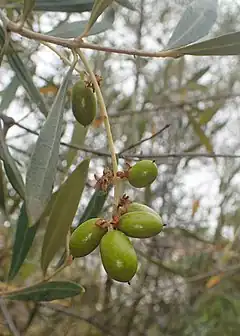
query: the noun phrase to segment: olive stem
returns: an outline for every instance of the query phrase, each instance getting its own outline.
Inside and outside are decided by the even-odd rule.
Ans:
[[[119,180],[117,176],[118,166],[117,160],[114,143],[112,135],[111,128],[106,107],[102,93],[94,73],[93,72],[89,63],[83,52],[79,49],[77,52],[85,67],[88,72],[91,79],[93,83],[98,100],[100,108],[100,114],[103,119],[106,130],[109,149],[110,150],[112,162],[113,172],[114,178],[113,176],[114,190],[114,204],[113,215],[116,211],[117,205],[118,205],[119,193]]]

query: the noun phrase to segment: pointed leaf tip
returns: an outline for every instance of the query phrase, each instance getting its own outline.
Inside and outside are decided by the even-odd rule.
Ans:
[[[50,281],[52,282],[38,284],[18,291],[15,291],[6,295],[2,295],[9,300],[34,301],[34,302],[45,301],[49,301],[71,297],[81,294],[85,291],[83,287],[75,283],[66,281]]]
[[[199,139],[202,144],[210,154],[213,154],[214,152],[213,147],[210,140],[205,133],[201,127],[201,126],[195,119],[189,111],[187,114],[190,122],[196,134],[199,138]]]
[[[5,142],[4,128],[1,125],[1,120],[0,122],[0,158],[3,162],[4,168],[9,181],[14,189],[19,194],[22,199],[24,199],[25,195],[25,188],[23,180],[21,175],[14,160],[9,151],[8,147]]]
[[[94,3],[91,13],[91,14],[85,29],[82,35],[82,37],[85,36],[87,36],[90,30],[93,26],[97,20],[100,15],[104,12],[106,8],[110,6],[113,2],[115,0],[95,0]]]

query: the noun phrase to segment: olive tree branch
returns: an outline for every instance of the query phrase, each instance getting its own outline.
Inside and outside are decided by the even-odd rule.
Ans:
[[[114,334],[105,326],[103,326],[92,318],[90,317],[86,317],[82,316],[74,310],[70,308],[66,308],[58,304],[45,302],[40,302],[41,306],[51,309],[55,311],[66,315],[67,316],[75,318],[83,321],[93,326],[106,335],[110,336],[114,336],[116,334]]]
[[[138,146],[147,141],[151,140],[156,137],[158,136],[168,128],[170,127],[170,124],[165,125],[162,129],[161,129],[157,132],[151,136],[143,139],[139,141],[134,144],[133,144],[119,152],[118,155],[119,156],[120,156],[124,153]]]
[[[35,32],[29,29],[21,27],[7,18],[2,10],[0,12],[0,17],[4,25],[9,31],[17,33],[22,36],[31,39],[42,42],[42,41],[51,43],[72,49],[76,49],[79,48],[84,49],[88,49],[100,51],[111,53],[123,54],[127,55],[136,56],[156,58],[163,58],[170,57],[175,58],[179,56],[179,52],[176,50],[159,51],[155,52],[142,50],[130,49],[115,48],[103,46],[85,42],[82,40],[61,38],[43,34]]]

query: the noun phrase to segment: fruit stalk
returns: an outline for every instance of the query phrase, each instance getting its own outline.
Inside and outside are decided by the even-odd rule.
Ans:
[[[114,205],[113,214],[114,214],[117,208],[119,197],[120,196],[119,189],[120,186],[119,183],[117,176],[118,167],[116,154],[112,135],[111,128],[106,108],[103,96],[102,95],[101,91],[96,78],[87,59],[82,51],[79,49],[77,52],[86,69],[88,72],[95,89],[96,95],[97,96],[100,109],[100,114],[103,119],[106,131],[109,149],[111,154],[112,163],[114,179]]]

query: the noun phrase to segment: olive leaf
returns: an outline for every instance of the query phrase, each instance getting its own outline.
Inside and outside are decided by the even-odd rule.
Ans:
[[[48,221],[47,228],[45,233],[42,248],[41,261],[41,265],[44,275],[46,272],[49,264],[61,247],[63,247],[70,227],[74,218],[86,182],[89,164],[89,159],[84,159],[62,185],[59,191]]]
[[[5,171],[10,183],[20,196],[20,197],[24,199],[25,195],[25,189],[21,174],[20,173],[13,158],[12,157],[6,144],[5,141],[4,129],[3,128],[0,120],[0,158],[3,162],[4,167]]]
[[[96,189],[89,202],[85,210],[82,215],[76,228],[84,222],[92,218],[98,217],[103,207],[108,196],[110,189],[110,186],[106,192],[99,189]]]
[[[223,107],[224,103],[222,102],[218,102],[214,104],[214,106],[206,108],[200,115],[199,120],[199,124],[202,125],[206,125],[209,121],[213,120],[212,119],[216,114],[219,110],[219,109]]]
[[[210,67],[211,66],[207,66],[205,67],[204,67],[193,74],[191,78],[190,78],[188,82],[196,82],[201,78],[209,71]]]
[[[131,10],[135,11],[136,9],[130,1],[126,0],[115,0],[118,4]]]
[[[44,125],[41,130],[33,153],[31,159],[30,165],[26,177],[26,205],[28,214],[30,221],[30,225],[34,225],[39,219],[46,207],[51,195],[57,167],[59,151],[63,120],[64,104],[69,80],[75,65],[74,63],[67,73],[64,79],[56,97],[51,110]]]
[[[2,99],[0,105],[0,113],[8,109],[9,106],[15,97],[17,90],[20,84],[20,83],[16,75],[12,78],[12,79],[8,86],[5,88],[2,94]]]
[[[75,283],[66,281],[53,281],[51,282],[43,283],[22,289],[23,290],[16,291],[2,296],[7,299],[10,300],[33,301],[37,302],[40,301],[49,301],[71,297],[81,294],[85,291],[83,287]]]
[[[28,222],[28,217],[26,211],[25,204],[23,204],[21,208],[17,223],[16,225],[17,227],[15,235],[15,240],[13,246],[13,250],[11,264],[10,269],[8,275],[8,279],[11,280],[16,276],[26,257],[32,244],[38,228],[39,224],[39,222],[35,226],[29,227]]]
[[[219,36],[199,43],[195,43],[190,45],[186,47],[177,48],[176,51],[179,57],[185,55],[192,55],[207,56],[212,55],[217,56],[240,55],[240,31],[231,33]]]
[[[218,0],[195,0],[189,4],[182,16],[175,29],[167,45],[166,49],[174,49],[181,46],[186,45],[196,41],[208,34],[211,28],[216,20],[217,16]]]
[[[64,22],[58,26],[58,27],[47,33],[49,35],[59,37],[67,38],[71,38],[76,37],[82,34],[88,22],[87,20],[81,20],[83,21],[68,22]],[[88,36],[98,34],[112,28],[115,16],[115,11],[112,9],[108,10],[110,11],[106,11],[106,13],[100,22],[97,22],[88,33]]]
[[[98,189],[96,189],[91,198],[79,221],[75,228],[73,229],[77,229],[77,227],[86,221],[93,218],[97,218],[100,214],[108,196],[109,192],[112,188],[110,186],[106,192]],[[55,268],[59,268],[64,262],[66,255],[66,249],[61,256]]]
[[[92,27],[97,20],[100,15],[104,12],[106,8],[110,6],[113,2],[115,0],[95,0],[94,3],[89,20],[84,31],[81,36],[85,36],[88,35],[89,32]]]
[[[83,145],[86,135],[87,135],[88,127],[85,127],[80,124],[76,121],[75,120],[74,127],[70,143],[74,145],[80,146]],[[69,148],[67,153],[66,158],[67,163],[66,168],[69,168],[73,162],[77,154],[77,150],[73,148]]]
[[[24,22],[27,18],[29,14],[30,14],[33,9],[35,5],[35,0],[24,0],[24,5],[23,10],[22,21]]]
[[[4,173],[2,168],[2,164],[0,161],[0,210],[3,210],[4,213],[6,213],[6,203],[5,188]]]
[[[25,260],[32,245],[37,231],[41,223],[42,219],[48,216],[52,208],[57,196],[57,191],[52,196],[50,201],[47,206],[41,218],[36,225],[29,227],[29,222],[26,210],[25,203],[22,205],[19,216],[17,221],[16,228],[15,238],[13,246],[13,251],[12,255],[11,264],[8,275],[8,280],[13,280],[18,273]]]
[[[199,138],[199,139],[202,144],[207,150],[210,154],[214,153],[212,144],[211,144],[210,140],[206,135],[201,126],[195,119],[190,112],[187,112],[187,114],[189,121],[191,124],[196,134]]]

